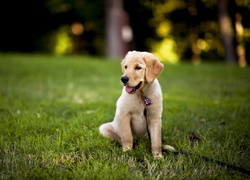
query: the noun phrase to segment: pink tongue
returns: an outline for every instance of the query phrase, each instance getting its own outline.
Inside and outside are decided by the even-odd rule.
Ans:
[[[127,93],[131,93],[132,92],[134,88],[132,87],[126,86],[126,91]]]

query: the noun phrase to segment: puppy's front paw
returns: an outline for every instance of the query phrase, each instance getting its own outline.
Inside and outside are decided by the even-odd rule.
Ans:
[[[132,150],[132,146],[125,146],[127,147],[123,147],[123,152],[130,151]]]
[[[153,158],[156,159],[162,159],[163,157],[162,153],[160,152],[156,153],[153,153]]]

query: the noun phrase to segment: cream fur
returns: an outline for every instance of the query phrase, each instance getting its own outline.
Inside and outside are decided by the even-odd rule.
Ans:
[[[144,52],[139,52],[133,51],[128,53],[124,59],[121,64],[123,72],[124,72],[123,76],[128,76],[129,78],[128,85],[133,87],[142,82],[141,88],[135,92],[131,94],[126,92],[126,88],[124,87],[121,95],[116,104],[116,111],[115,116],[112,122],[106,123],[100,126],[100,133],[106,137],[118,140],[121,144],[124,151],[132,149],[133,142],[133,138],[139,137],[142,138],[148,138],[146,123],[146,120],[144,114],[145,105],[142,97],[147,97],[151,99],[153,103],[152,105],[148,106],[147,117],[148,121],[148,127],[150,134],[151,141],[152,153],[155,158],[162,157],[161,146],[161,129],[162,105],[163,101],[161,88],[157,78],[165,67],[150,53]],[[134,66],[139,66],[142,68],[140,70],[136,70]]]

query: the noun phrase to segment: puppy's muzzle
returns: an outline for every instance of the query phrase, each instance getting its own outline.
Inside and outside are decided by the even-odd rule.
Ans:
[[[123,84],[127,84],[129,80],[128,76],[123,76],[122,75],[121,80],[123,83]]]

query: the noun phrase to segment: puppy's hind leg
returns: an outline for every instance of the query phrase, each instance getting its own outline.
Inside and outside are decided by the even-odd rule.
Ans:
[[[107,123],[106,123],[102,125],[101,125],[99,129],[101,134],[106,137],[109,138],[117,140],[119,142],[121,142],[121,140],[119,136],[115,133],[113,126],[111,122]]]

